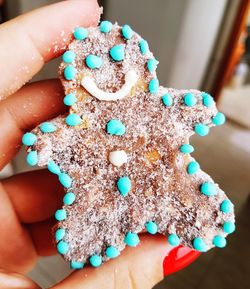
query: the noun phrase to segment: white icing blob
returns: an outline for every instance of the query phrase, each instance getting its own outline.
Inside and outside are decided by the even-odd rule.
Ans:
[[[119,150],[121,151],[114,151],[110,152],[109,157],[109,161],[114,165],[119,167],[125,163],[127,162],[127,155],[125,151],[123,150]]]
[[[127,96],[130,92],[133,86],[135,85],[139,78],[137,74],[134,70],[131,70],[126,73],[125,78],[125,82],[121,89],[113,93],[106,92],[98,88],[94,81],[92,77],[88,76],[84,76],[82,79],[81,84],[89,93],[95,97],[100,100],[109,101],[113,101],[117,100],[122,99]]]

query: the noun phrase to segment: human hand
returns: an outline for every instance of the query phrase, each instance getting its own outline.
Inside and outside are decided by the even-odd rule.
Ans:
[[[32,12],[0,25],[0,55],[2,76],[0,80],[0,129],[2,136],[0,146],[0,168],[4,167],[14,156],[20,147],[23,133],[30,130],[38,124],[67,110],[63,105],[63,90],[58,80],[46,80],[24,85],[28,81],[40,70],[45,63],[58,56],[65,50],[70,39],[73,28],[77,26],[86,26],[96,25],[99,19],[100,9],[94,0],[77,0],[63,2],[36,10]],[[55,177],[45,171],[35,171],[17,175],[2,181],[0,189],[0,217],[2,221],[0,227],[1,232],[0,245],[0,266],[3,270],[0,274],[0,288],[40,288],[24,276],[10,272],[26,273],[33,267],[38,257],[52,255],[56,253],[52,240],[51,228],[54,224],[54,212],[60,206],[63,190]],[[136,248],[127,248],[118,259],[107,262],[99,269],[86,268],[71,275],[53,288],[145,288],[150,288],[162,278],[162,262],[170,248],[167,244],[166,237],[158,236],[141,236],[141,245]]]

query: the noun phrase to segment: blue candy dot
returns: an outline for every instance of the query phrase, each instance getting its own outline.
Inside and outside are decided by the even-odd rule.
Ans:
[[[190,93],[186,93],[184,96],[184,101],[185,105],[190,106],[188,107],[194,106],[197,102],[197,100],[195,96],[193,95],[195,94]]]
[[[202,93],[203,103],[203,105],[207,107],[211,107],[214,103],[214,100],[212,96],[207,93]]]
[[[61,221],[66,219],[67,215],[66,211],[63,209],[58,209],[55,213],[55,218],[57,221]]]
[[[212,183],[206,182],[202,184],[200,188],[200,191],[204,194],[208,196],[213,196],[217,194],[216,186]]]
[[[195,129],[194,129],[196,133],[200,136],[206,136],[209,132],[210,130],[208,126],[204,124],[200,123],[195,125]]]
[[[159,86],[159,80],[156,78],[152,79],[149,83],[149,92],[153,94],[156,94],[158,92]]]
[[[188,165],[187,170],[188,174],[191,175],[195,174],[200,168],[200,167],[199,163],[195,161],[191,161]]]
[[[117,186],[119,191],[122,196],[126,196],[129,192],[131,189],[131,180],[127,177],[121,177],[117,182]]]
[[[150,73],[152,73],[156,70],[158,63],[158,61],[154,58],[150,59],[149,59],[147,63],[147,67]]]
[[[231,201],[227,199],[228,200],[225,200],[221,203],[220,208],[221,211],[225,213],[231,213],[233,210],[233,205]]]
[[[112,57],[112,59],[116,61],[120,61],[124,59],[125,55],[124,49],[123,45],[116,45],[112,47],[109,52],[111,57]]]
[[[115,135],[120,136],[124,134],[125,134],[126,130],[126,128],[124,124],[119,120],[113,119],[114,120],[110,120],[107,124],[107,133],[112,134],[110,135]]]
[[[72,180],[68,174],[64,173],[60,173],[59,176],[59,180],[62,185],[66,188],[69,188],[71,186],[72,182]]]
[[[100,24],[100,31],[104,33],[107,33],[111,31],[112,29],[112,23],[109,21],[102,21]]]
[[[66,118],[66,120],[65,120],[68,125],[71,126],[76,126],[80,124],[82,120],[80,116],[76,114],[72,113],[73,114],[69,114]]]
[[[37,140],[37,136],[35,134],[28,132],[24,134],[22,138],[22,142],[24,145],[29,146],[34,145],[34,144]]]
[[[130,26],[126,24],[126,25],[123,26],[121,31],[124,38],[128,40],[129,39],[133,36],[134,33]]]
[[[227,243],[225,238],[223,236],[217,235],[216,235],[213,240],[213,243],[216,247],[221,248],[225,247]]]
[[[232,222],[225,222],[223,225],[223,229],[225,233],[230,234],[234,232],[236,227],[235,228],[235,224]]]
[[[102,260],[101,256],[100,256],[96,254],[94,255],[92,255],[89,260],[91,265],[94,267],[98,267],[102,264]]]
[[[50,122],[45,122],[40,125],[40,130],[44,133],[51,133],[56,131],[56,129],[55,125]]]
[[[175,234],[170,234],[168,237],[168,243],[172,246],[178,246],[180,244],[180,240],[178,236]]]
[[[100,56],[89,54],[86,58],[86,65],[91,69],[97,69],[101,67],[103,63],[102,58]]]
[[[223,113],[219,112],[212,118],[212,122],[217,126],[219,126],[225,123],[226,119],[225,115]]]
[[[55,174],[58,175],[61,173],[60,170],[59,166],[52,160],[51,159],[48,163],[47,168],[48,166],[48,169],[50,172]]]
[[[84,263],[83,262],[71,261],[70,266],[72,269],[82,269],[84,267]]]
[[[63,199],[64,204],[66,205],[70,205],[74,202],[76,197],[74,193],[73,192],[70,192],[66,193]]]
[[[69,249],[69,245],[68,243],[64,241],[60,241],[57,245],[57,247],[58,253],[62,254],[66,254],[67,253]]]
[[[207,247],[203,240],[201,239],[203,238],[198,238],[200,237],[196,238],[193,240],[193,245],[195,250],[196,248],[196,250],[201,252],[205,252],[207,251]]]
[[[56,241],[58,241],[62,240],[65,235],[65,229],[61,228],[57,229],[55,233],[55,237]]]
[[[139,238],[139,237],[136,233],[128,232],[125,237],[124,242],[129,246],[134,247],[138,245],[140,241]]]
[[[71,93],[69,94],[67,94],[64,98],[64,104],[68,106],[71,106],[75,104],[77,100],[76,96],[74,95],[76,94]]]
[[[73,80],[75,76],[76,72],[75,66],[74,68],[72,65],[69,65],[65,67],[64,72],[64,76],[66,80]]]
[[[80,40],[84,40],[88,35],[88,30],[82,27],[77,27],[74,31],[73,33],[75,38],[75,39]]]
[[[65,63],[72,63],[75,59],[76,56],[74,52],[72,51],[67,51],[63,54],[62,58]]]
[[[141,41],[140,39],[139,45],[141,53],[144,55],[149,51],[149,46],[147,41],[143,39]]]
[[[158,227],[156,223],[152,221],[150,221],[146,223],[145,226],[146,229],[148,233],[152,234],[156,234],[158,230]]]
[[[192,153],[194,151],[194,147],[192,145],[188,144],[184,144],[180,147],[180,151],[185,154]]]
[[[115,258],[120,255],[120,254],[119,250],[115,247],[113,246],[109,246],[106,250],[106,256],[109,258]]]
[[[170,94],[167,93],[162,96],[162,101],[165,106],[169,107],[173,104],[173,100]]]
[[[37,165],[38,161],[38,156],[37,151],[30,151],[27,156],[26,159],[28,165],[33,166]]]

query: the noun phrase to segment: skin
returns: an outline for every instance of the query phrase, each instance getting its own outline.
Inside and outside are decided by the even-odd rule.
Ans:
[[[1,133],[0,152],[0,169],[10,162],[20,148],[23,133],[34,128],[37,124],[63,113],[66,109],[63,105],[63,90],[58,80],[46,80],[29,84],[25,84],[42,68],[45,63],[62,54],[71,38],[73,28],[77,26],[87,26],[97,25],[99,18],[100,10],[96,1],[88,0],[75,0],[62,2],[35,10],[5,23],[0,26],[0,53],[2,77],[0,79],[0,129]],[[23,275],[33,268],[39,256],[47,256],[56,254],[52,241],[51,227],[55,224],[53,216],[56,209],[60,207],[63,191],[55,177],[46,171],[42,170],[15,175],[2,181],[0,185],[0,217],[1,221],[0,256],[0,279],[1,289],[8,288],[22,288],[31,289],[40,287]],[[151,288],[163,278],[162,265],[164,257],[168,254],[170,247],[163,236],[141,236],[141,244],[136,248],[127,248],[119,257],[104,264],[98,269],[88,267],[83,270],[74,272],[64,280],[51,288],[61,289],[66,288],[82,288],[86,289],[95,288],[127,288]]]

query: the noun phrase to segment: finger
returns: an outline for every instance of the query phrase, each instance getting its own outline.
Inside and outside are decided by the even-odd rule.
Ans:
[[[60,283],[53,287],[53,289],[64,289],[68,288],[75,289],[93,289],[97,288],[108,289],[137,289],[141,288],[146,289],[150,289],[163,278],[163,272],[162,263],[164,258],[171,248],[167,243],[165,236],[145,236],[145,235],[141,237],[141,244],[136,248],[126,248],[124,252],[117,259],[109,261],[97,269],[88,268],[75,272]]]
[[[1,133],[0,152],[0,169],[5,166],[16,153],[20,147],[22,135],[23,135],[24,131],[29,130],[39,123],[55,116],[67,110],[63,104],[63,90],[59,80],[47,80],[26,85],[12,96],[4,101],[0,102],[0,129]]]
[[[38,9],[7,22],[0,26],[0,37],[1,47],[0,51],[1,67],[9,69],[4,69],[4,74],[0,79],[0,99],[12,94],[35,75],[41,69],[45,62],[61,54],[66,47],[72,36],[72,30],[77,26],[87,26],[96,25],[99,19],[100,11],[96,0],[76,0],[74,1],[65,1]]]

